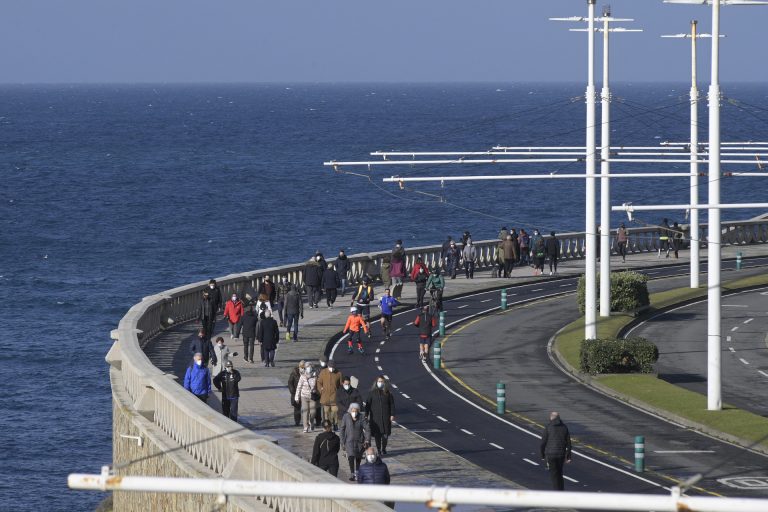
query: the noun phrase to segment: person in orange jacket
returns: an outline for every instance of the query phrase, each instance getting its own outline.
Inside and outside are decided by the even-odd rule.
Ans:
[[[360,315],[358,310],[356,307],[352,307],[344,328],[343,333],[344,334],[350,333],[347,350],[349,354],[353,354],[353,342],[357,341],[357,347],[360,354],[364,354],[364,352],[360,330],[362,329],[366,334],[369,334],[369,328],[364,319]]]

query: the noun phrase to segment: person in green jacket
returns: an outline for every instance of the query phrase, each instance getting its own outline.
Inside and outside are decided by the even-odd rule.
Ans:
[[[440,265],[435,265],[431,271],[428,279],[426,283],[426,288],[435,300],[437,305],[437,311],[442,311],[442,298],[445,285],[445,278],[440,274]]]

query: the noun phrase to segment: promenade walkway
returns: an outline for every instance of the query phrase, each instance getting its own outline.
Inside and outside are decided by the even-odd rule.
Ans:
[[[325,352],[329,339],[341,330],[348,312],[349,300],[349,295],[338,298],[335,308],[305,309],[305,317],[300,326],[300,342],[281,341],[276,358],[276,368],[265,368],[257,363],[252,365],[244,362],[241,356],[234,358],[235,365],[242,373],[240,409],[240,423],[259,432],[274,437],[280,445],[305,460],[309,458],[315,435],[302,433],[300,428],[294,426],[292,410],[286,385],[291,369],[302,359],[316,361]],[[393,476],[393,483],[411,484],[501,487],[515,487],[515,483],[483,469],[458,456],[444,450],[415,432],[399,428],[393,434],[393,447],[386,458]],[[189,347],[197,327],[193,322],[175,327],[154,338],[145,348],[145,352],[159,369],[175,375],[181,379],[191,357]],[[529,267],[515,269],[512,280],[492,278],[489,272],[475,272],[475,280],[466,280],[461,273],[456,280],[447,279],[446,298],[548,278],[533,276]],[[650,253],[630,255],[626,264],[622,264],[620,258],[613,256],[614,269],[655,266],[687,262],[688,252],[682,251],[680,260],[660,258]],[[723,258],[733,258],[738,250],[748,257],[768,254],[768,247],[758,246],[723,247]],[[583,272],[583,261],[566,261],[560,265],[560,276],[577,275]],[[404,286],[403,301],[413,303],[415,299],[415,286],[409,283]],[[341,461],[340,479],[346,481],[348,474],[345,461]],[[362,381],[359,385],[364,396],[371,383]],[[212,408],[219,409],[219,400],[215,397],[208,401]],[[220,322],[217,326],[217,333],[225,334],[225,325]],[[339,365],[339,370],[346,375],[350,369]],[[234,346],[230,343],[232,349],[242,353],[242,346]],[[377,297],[383,291],[380,285],[376,287]]]

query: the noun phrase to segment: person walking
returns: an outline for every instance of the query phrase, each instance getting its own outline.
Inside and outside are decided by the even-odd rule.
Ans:
[[[288,388],[290,396],[290,402],[293,409],[294,422],[297,427],[301,425],[302,418],[301,415],[301,402],[296,400],[295,397],[296,392],[300,378],[304,371],[305,363],[302,359],[295,368],[292,369],[288,379]]]
[[[365,452],[365,462],[360,466],[358,474],[357,483],[360,484],[389,485],[391,478],[387,465],[381,459],[378,455],[376,450],[372,447],[368,447]],[[393,510],[395,506],[395,501],[385,501],[384,504]]]
[[[229,360],[230,356],[235,357],[239,354],[236,352],[232,352],[229,347],[225,345],[223,337],[216,337],[216,343],[214,346],[215,362],[211,373],[214,377],[225,370],[226,364]]]
[[[661,257],[662,250],[666,252],[666,258],[669,258],[670,248],[670,228],[668,223],[668,219],[664,218],[661,225],[658,230],[659,236],[659,243],[658,258],[662,258]]]
[[[259,321],[258,325],[256,338],[260,343],[264,353],[264,367],[275,367],[274,360],[280,337],[279,326],[272,316],[272,311],[268,309],[264,313],[264,318]]]
[[[189,391],[204,402],[207,402],[211,389],[211,376],[208,367],[203,364],[203,355],[199,352],[194,354],[193,363],[187,368],[183,383],[184,388]]]
[[[337,290],[341,285],[341,281],[336,270],[334,268],[333,264],[329,263],[323,274],[322,282],[322,286],[325,291],[327,308],[331,309],[332,308],[337,296]]]
[[[217,313],[219,312],[223,304],[223,297],[220,289],[217,285],[216,279],[210,279],[208,286],[208,293],[214,304],[214,312]]]
[[[362,404],[363,400],[362,396],[358,389],[352,386],[350,377],[346,375],[342,377],[342,387],[336,391],[336,403],[338,411],[339,421],[338,419],[339,426],[342,417],[349,408],[352,403]]]
[[[234,369],[233,361],[228,361],[225,366],[225,370],[217,374],[212,381],[214,385],[222,394],[221,398],[222,414],[236,422],[238,415],[239,389],[239,383],[241,379],[241,373]]]
[[[507,235],[506,240],[501,245],[504,267],[504,278],[510,278],[514,267],[514,264],[517,258],[517,248],[515,243],[512,238],[512,235]]]
[[[392,428],[392,423],[395,418],[395,409],[394,396],[391,390],[388,382],[383,375],[379,375],[375,381],[365,404],[365,414],[368,421],[371,434],[375,441],[376,447],[379,452],[386,455],[387,451],[388,438],[391,436]]]
[[[348,317],[342,334],[350,333],[348,340],[348,348],[347,352],[352,355],[353,351],[353,343],[357,342],[357,347],[360,354],[364,354],[363,344],[360,331],[362,330],[367,334],[369,334],[369,329],[367,324],[359,314],[358,310],[355,306],[350,309],[350,314]]]
[[[530,265],[530,235],[525,231],[527,230],[521,228],[520,233],[518,239],[520,250],[519,252],[520,262],[521,265]]]
[[[246,362],[254,363],[253,358],[255,341],[256,339],[256,330],[258,319],[252,306],[249,306],[242,319],[242,328],[241,333],[243,342],[244,358]]]
[[[540,449],[541,458],[545,460],[550,474],[551,483],[554,490],[564,491],[563,467],[565,463],[570,463],[572,449],[570,437],[567,426],[561,420],[558,412],[551,412],[549,424],[545,427],[541,440]]]
[[[551,231],[550,235],[545,242],[545,255],[549,261],[550,276],[557,275],[557,270],[560,251],[560,245],[556,235],[555,231]]]
[[[224,315],[229,324],[230,335],[232,340],[240,338],[241,320],[244,313],[244,308],[243,304],[238,298],[237,294],[232,294],[231,300],[227,302],[224,311]]]
[[[276,309],[278,310],[279,326],[284,328],[285,324],[285,317],[284,313],[286,296],[290,290],[291,286],[287,276],[284,276],[281,282],[277,285],[276,300]]]
[[[217,360],[213,345],[210,339],[205,336],[204,329],[200,328],[197,337],[193,340],[190,351],[193,356],[199,353],[202,355],[203,366],[208,367],[209,361],[216,366]]]
[[[362,284],[359,285],[352,297],[351,305],[356,307],[359,313],[362,315],[366,322],[370,322],[370,303],[374,297],[373,287],[369,275],[364,275]]]
[[[622,262],[626,261],[628,238],[628,233],[624,223],[621,223],[619,228],[617,230],[617,241],[618,251],[622,258]]]
[[[440,256],[441,264],[446,264],[446,260],[450,247],[453,242],[452,236],[448,235],[446,240],[441,246],[441,252]]]
[[[340,435],[342,448],[348,461],[351,475],[349,481],[356,481],[360,464],[364,450],[370,445],[370,432],[367,422],[361,413],[361,408],[359,403],[351,403],[347,412],[343,417],[341,422]]]
[[[350,262],[348,258],[345,253],[344,249],[340,249],[339,254],[337,258],[335,267],[340,281],[340,294],[342,297],[345,295],[346,289],[348,282],[348,278],[350,267]]]
[[[390,272],[390,276],[392,280],[392,293],[395,298],[400,299],[402,293],[403,281],[406,273],[405,264],[405,251],[402,245],[402,240],[397,240],[391,254]]]
[[[411,276],[416,286],[416,307],[419,308],[424,305],[424,298],[426,291],[426,283],[429,278],[429,274],[425,265],[421,265],[417,266],[414,266],[414,271]]]
[[[425,305],[417,316],[413,323],[413,325],[419,329],[419,357],[421,361],[426,361],[432,339],[432,334],[434,329],[437,325],[436,317],[430,311],[428,305]]]
[[[303,432],[307,433],[314,430],[314,424],[312,416],[316,408],[316,403],[318,398],[316,385],[317,381],[317,377],[311,364],[306,363],[303,372],[299,378],[294,396],[294,400],[301,404],[301,415],[304,428]]]
[[[198,308],[197,320],[201,325],[206,339],[210,340],[214,333],[217,312],[218,306],[215,300],[211,295],[209,289],[205,289],[202,293],[200,304]]]
[[[455,242],[452,240],[446,254],[446,271],[447,275],[449,275],[451,279],[455,279],[461,258],[461,250],[457,247]]]
[[[391,336],[391,327],[393,316],[393,309],[401,304],[398,300],[391,296],[391,290],[387,287],[384,291],[384,295],[379,299],[379,307],[381,311],[381,316],[380,321],[382,332],[386,340],[389,340]]]
[[[533,242],[531,253],[533,257],[534,265],[533,275],[542,275],[544,267],[544,262],[546,255],[546,249],[545,242],[543,238],[539,236]]]
[[[439,266],[435,265],[426,283],[426,289],[434,299],[436,303],[436,311],[442,311],[443,304],[442,300],[445,287],[445,279],[441,274]]]
[[[257,296],[261,297],[262,295],[269,303],[270,309],[276,305],[276,301],[277,289],[273,282],[268,274],[260,284],[257,291]]]
[[[323,272],[325,267],[320,265],[323,260],[322,255],[317,254],[307,262],[304,271],[304,283],[307,288],[308,302],[310,308],[314,308],[319,307],[319,301],[321,297],[321,289]]]
[[[391,258],[388,254],[382,257],[382,261],[380,267],[380,276],[382,283],[385,288],[390,288],[391,286],[392,280],[390,276],[391,262]]]
[[[474,279],[474,274],[475,262],[477,258],[477,252],[475,248],[471,239],[468,239],[467,244],[462,251],[462,258],[464,263],[465,275],[466,279]]]
[[[312,453],[311,462],[314,465],[336,477],[338,476],[339,464],[338,456],[340,449],[341,442],[339,437],[334,433],[330,420],[324,420],[322,424],[323,430],[315,439]]]
[[[303,301],[298,289],[295,285],[291,284],[288,292],[285,298],[285,315],[286,339],[290,341],[292,338],[294,342],[298,341],[299,318],[303,319]],[[291,336],[291,330],[293,330],[293,338]]]
[[[335,363],[333,359],[329,359],[327,363],[327,367],[321,370],[318,376],[317,385],[318,391],[320,395],[320,404],[322,408],[322,418],[331,422],[335,431],[338,430],[338,419],[337,392],[342,386],[343,376],[341,372],[337,371]]]
[[[675,260],[679,258],[679,251],[682,246],[683,242],[683,231],[678,222],[674,222],[674,223],[671,229],[672,243],[674,255]]]

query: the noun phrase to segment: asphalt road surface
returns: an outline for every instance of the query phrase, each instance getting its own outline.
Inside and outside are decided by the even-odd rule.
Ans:
[[[486,379],[495,382],[501,367],[516,375],[521,384],[529,384],[518,394],[512,380],[508,379],[508,408],[520,414],[497,416],[486,402],[460,386],[443,371],[434,372],[418,359],[418,332],[411,324],[416,315],[415,309],[396,313],[393,323],[394,336],[386,342],[376,321],[364,355],[346,353],[344,339],[334,347],[333,357],[341,368],[359,379],[364,397],[377,375],[387,375],[395,391],[397,423],[441,447],[531,489],[549,489],[548,476],[538,455],[540,429],[535,420],[542,422],[555,403],[579,442],[575,447],[574,462],[566,468],[567,488],[593,491],[665,493],[676,481],[722,464],[687,494],[768,497],[768,487],[747,490],[725,483],[725,478],[768,475],[768,458],[721,442],[672,424],[605,397],[572,381],[551,363],[546,351],[548,339],[562,326],[578,316],[573,306],[558,306],[555,297],[576,291],[576,278],[552,279],[510,287],[508,297],[510,307],[546,297],[553,298],[552,309],[543,309],[534,320],[505,314],[487,317],[476,323],[480,329],[476,336],[460,344],[472,350],[469,359],[487,364]],[[470,295],[446,301],[448,333],[452,335],[451,324],[473,316],[491,313],[499,306],[499,290]],[[635,474],[627,460],[634,434],[643,434],[662,443],[649,446],[663,452],[652,473]],[[653,278],[688,275],[686,264],[648,269]],[[747,268],[768,264],[768,258],[748,260]],[[398,450],[396,430],[388,448],[393,455]],[[668,281],[667,287],[685,286],[686,280]],[[502,325],[491,324],[505,319],[512,320]],[[733,262],[724,262],[724,268],[733,267]],[[659,280],[650,287],[659,289]],[[518,397],[523,405],[514,405]],[[467,326],[462,334],[475,326]]]

